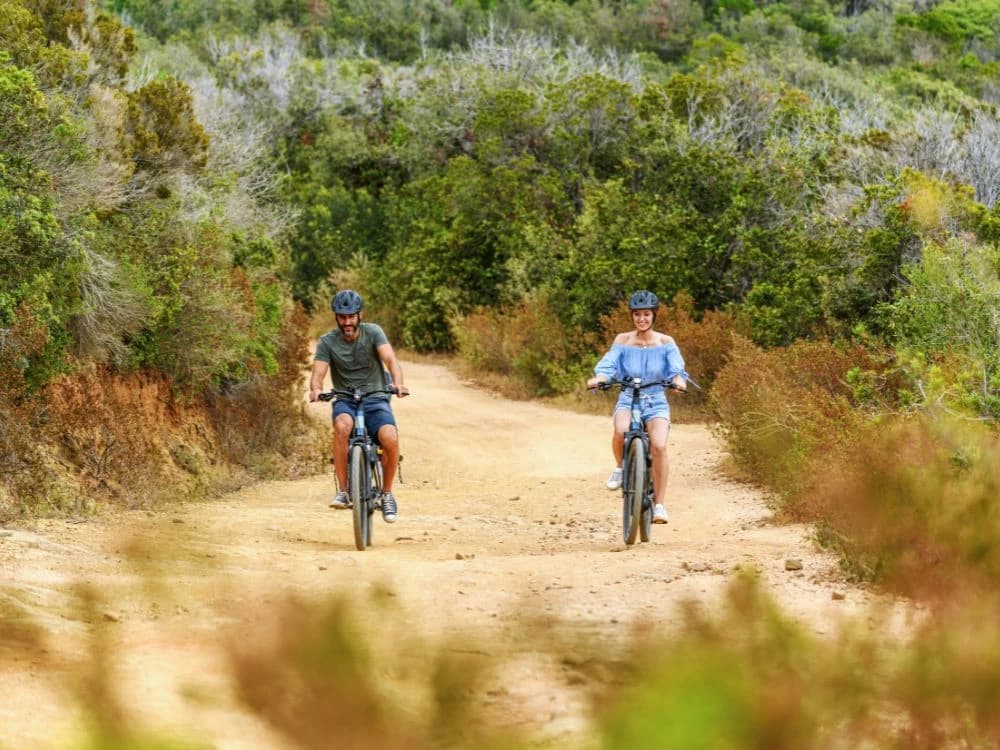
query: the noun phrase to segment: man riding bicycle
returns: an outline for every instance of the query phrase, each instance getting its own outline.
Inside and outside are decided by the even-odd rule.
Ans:
[[[309,401],[316,401],[322,389],[327,371],[331,373],[334,389],[371,391],[389,387],[401,398],[410,393],[403,383],[403,374],[393,349],[381,327],[373,323],[362,322],[363,299],[356,291],[348,289],[337,292],[330,304],[336,317],[337,329],[322,336],[317,345],[310,381]],[[392,492],[399,456],[398,432],[388,395],[367,398],[362,407],[368,431],[381,447],[382,486],[383,492],[380,501],[383,519],[390,524],[396,520],[397,502]],[[347,399],[333,402],[333,456],[339,490],[329,503],[331,508],[346,509],[351,507],[347,491],[347,449],[358,407]]]
[[[669,380],[678,390],[685,391],[687,380],[683,358],[673,338],[652,328],[660,302],[652,291],[640,290],[631,295],[629,303],[634,330],[618,334],[611,348],[595,366],[595,376],[588,380],[587,387],[594,388],[599,383],[611,380],[630,380],[637,377],[644,383]],[[658,389],[642,393],[641,402],[641,417],[648,435],[651,453],[654,494],[653,523],[667,523],[668,515],[664,505],[669,469],[667,445],[670,423],[669,405],[664,392]],[[612,446],[616,466],[606,483],[607,489],[616,490],[622,487],[623,439],[630,426],[631,395],[623,390],[614,408],[614,428]]]

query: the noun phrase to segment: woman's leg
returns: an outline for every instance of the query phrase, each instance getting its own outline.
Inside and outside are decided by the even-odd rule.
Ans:
[[[630,413],[628,409],[619,409],[614,412],[613,426],[612,448],[616,467],[621,467],[623,460],[623,451],[624,435],[628,431],[630,423]]]
[[[660,505],[664,504],[669,473],[669,464],[667,450],[667,440],[669,432],[670,423],[668,419],[657,417],[647,421],[645,426],[649,439],[652,462],[652,470],[654,486],[654,503]]]

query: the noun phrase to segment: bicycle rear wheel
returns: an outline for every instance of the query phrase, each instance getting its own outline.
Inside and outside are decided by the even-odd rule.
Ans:
[[[352,508],[355,544],[358,551],[363,551],[370,542],[370,517],[364,483],[364,473],[366,469],[364,451],[361,445],[355,445],[350,448],[349,467],[349,494]]]
[[[646,461],[645,446],[640,438],[636,437],[631,440],[627,447],[625,465],[625,473],[623,487],[623,537],[626,544],[631,545],[635,542],[640,530],[642,505],[646,484]]]

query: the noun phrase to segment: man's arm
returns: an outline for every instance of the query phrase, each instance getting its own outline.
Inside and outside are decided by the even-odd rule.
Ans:
[[[310,386],[309,401],[313,402],[317,400],[319,394],[322,390],[325,378],[329,370],[329,363],[318,360],[314,360],[310,380]]]
[[[393,349],[390,343],[387,342],[376,347],[378,354],[381,361],[392,377],[392,382],[397,390],[397,394],[401,397],[408,395],[409,391],[404,384],[402,371]]]

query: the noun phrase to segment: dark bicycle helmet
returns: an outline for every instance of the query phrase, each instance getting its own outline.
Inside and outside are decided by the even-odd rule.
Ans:
[[[349,289],[338,291],[338,293],[333,297],[331,304],[332,311],[336,314],[348,315],[358,313],[360,313],[363,307],[363,301],[360,295],[356,291]]]
[[[633,293],[629,301],[629,309],[632,310],[648,309],[657,310],[659,306],[659,300],[656,294],[650,291],[644,290],[640,290]]]

